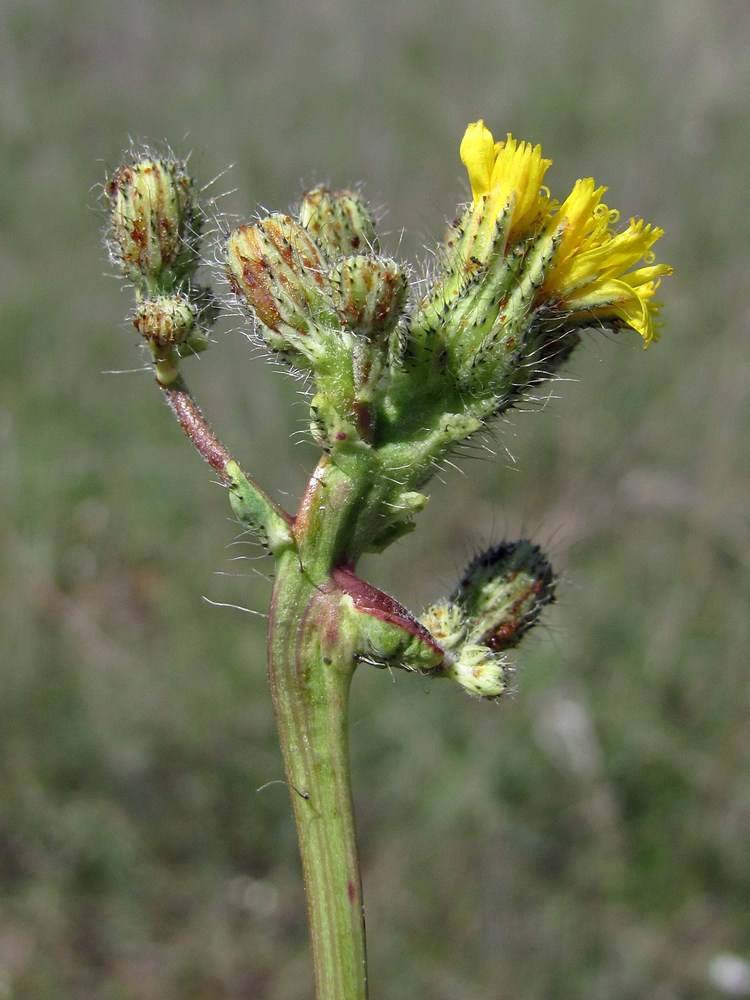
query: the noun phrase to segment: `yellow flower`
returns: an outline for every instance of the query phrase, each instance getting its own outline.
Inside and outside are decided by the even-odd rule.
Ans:
[[[623,232],[615,232],[611,226],[619,220],[618,213],[609,209],[601,200],[606,188],[595,188],[593,179],[578,180],[569,196],[550,217],[549,230],[552,238],[560,241],[542,288],[542,294],[547,298],[557,299],[574,314],[590,316],[630,327],[641,335],[646,347],[655,339],[659,304],[652,300],[661,277],[673,273],[670,265],[653,263],[652,245],[663,235],[663,230],[632,218]],[[642,261],[645,266],[636,267]]]
[[[517,141],[509,134],[505,142],[494,143],[492,135],[481,120],[468,126],[459,153],[468,171],[473,197],[473,210],[497,219],[506,212],[507,243],[527,242],[539,236],[551,243],[550,259],[536,297],[535,307],[546,304],[566,313],[579,324],[589,319],[631,328],[641,335],[647,347],[654,339],[659,306],[653,298],[661,277],[673,271],[667,264],[654,264],[651,248],[664,231],[633,218],[622,233],[612,228],[620,216],[600,201],[607,188],[596,187],[592,178],[577,181],[564,203],[553,202],[542,180],[552,161],[541,157],[541,147]]]
[[[542,185],[544,176],[552,161],[542,157],[540,145],[532,147],[530,143],[517,141],[508,133],[506,141],[495,143],[490,132],[481,120],[468,126],[460,147],[460,156],[469,173],[474,207],[485,200],[484,210],[498,217],[507,208],[512,214],[509,224],[509,238],[532,226],[550,207],[548,192]]]

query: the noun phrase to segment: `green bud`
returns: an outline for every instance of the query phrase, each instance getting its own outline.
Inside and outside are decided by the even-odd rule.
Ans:
[[[322,346],[314,336],[317,321],[331,318],[324,275],[325,267],[319,249],[305,230],[288,216],[275,214],[252,226],[244,225],[230,234],[226,247],[229,281],[235,293],[243,297],[252,308],[262,327],[260,333],[273,350],[312,362],[321,354]]]
[[[369,251],[378,253],[378,242],[372,217],[365,203],[357,193],[350,190],[330,190],[324,187],[318,187],[306,193],[299,210],[299,222],[312,236],[330,259]]]
[[[343,326],[370,339],[381,341],[392,331],[402,314],[408,291],[408,282],[398,265],[390,259],[359,255],[342,258],[329,271],[328,278],[332,291],[332,303]]]
[[[137,307],[133,317],[133,324],[138,332],[152,345],[161,350],[185,344],[194,329],[198,315],[198,309],[183,295],[162,295],[151,299],[143,300]]]
[[[496,220],[469,208],[453,225],[442,248],[440,272],[416,311],[413,324],[413,334],[419,339],[432,339],[438,333],[446,337],[459,365],[468,357],[472,357],[478,344],[495,327],[505,296],[513,287],[522,262],[518,255],[506,254],[507,230],[504,213]]]
[[[496,698],[507,692],[511,669],[506,660],[485,646],[471,644],[462,647],[456,659],[444,666],[442,675],[458,683],[469,693],[485,698]]]
[[[138,286],[139,293],[149,294],[159,290],[170,291],[175,289],[195,272],[198,264],[198,246],[201,221],[201,213],[185,163],[176,160],[145,157],[133,163],[120,165],[106,185],[111,221],[108,242],[111,257],[128,279]]]
[[[515,647],[538,619],[543,607],[554,601],[554,576],[550,565],[538,546],[526,540],[513,543],[503,543],[480,555],[470,564],[451,599],[465,618],[468,642],[483,644],[496,652]]]
[[[192,300],[185,295],[161,295],[140,301],[133,316],[133,325],[149,345],[156,368],[157,378],[162,385],[168,385],[174,382],[178,375],[179,359],[205,350],[209,343],[209,327],[216,315],[210,291],[196,289],[196,299]]]
[[[425,609],[419,620],[427,629],[434,638],[437,644],[447,651],[451,651],[465,641],[466,635],[466,625],[464,617],[459,607],[453,603],[442,601]]]
[[[524,634],[535,624],[543,606],[554,601],[554,579],[550,565],[538,547],[527,541],[504,543],[479,556],[471,563],[449,601],[439,602],[427,608],[420,617],[420,624],[426,628],[436,644],[447,653],[439,675],[454,680],[471,693],[487,698],[498,697],[507,690],[511,667],[501,654],[519,643]]]
[[[408,366],[423,368],[426,378],[435,369],[435,359],[444,354],[447,389],[457,388],[465,398],[475,400],[475,411],[491,417],[507,410],[530,388],[548,379],[567,359],[581,338],[576,327],[561,323],[559,310],[540,307],[539,295],[553,267],[561,238],[561,231],[550,235],[531,230],[525,239],[512,241],[510,229],[513,217],[512,199],[500,212],[485,212],[483,199],[470,208],[454,223],[442,252],[441,264],[436,278],[414,310],[408,338],[404,342],[402,361]]]
[[[209,343],[209,329],[215,320],[217,312],[216,303],[209,289],[193,288],[190,299],[186,294],[174,295],[161,295],[140,301],[133,316],[133,324],[138,332],[148,341],[155,355],[174,347],[181,358],[204,351]]]

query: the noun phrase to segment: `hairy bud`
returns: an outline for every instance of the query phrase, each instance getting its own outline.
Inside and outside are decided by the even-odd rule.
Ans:
[[[200,296],[193,301],[185,295],[163,295],[141,301],[133,316],[133,324],[138,332],[146,339],[155,355],[160,354],[174,347],[180,357],[200,352],[208,346],[209,340],[206,321],[213,319],[212,315],[207,317],[206,313],[213,313],[212,303],[200,308]]]
[[[402,314],[408,290],[407,280],[398,265],[390,259],[359,255],[344,258],[336,263],[330,270],[328,277],[332,292],[332,302],[343,326],[352,331],[373,340],[381,340],[391,332]]]
[[[554,578],[551,567],[539,548],[526,540],[513,543],[504,543],[479,556],[470,564],[451,598],[428,607],[418,620],[447,655],[441,667],[441,675],[454,680],[471,693],[487,698],[498,697],[507,690],[511,668],[501,653],[516,646],[538,619],[543,607],[554,600]]]
[[[264,328],[260,332],[271,348],[282,353],[302,355],[311,361],[321,352],[314,336],[317,321],[329,318],[331,309],[327,299],[327,287],[324,276],[325,266],[318,247],[305,230],[288,216],[275,214],[252,226],[244,225],[230,234],[226,247],[229,280],[234,291],[246,300]]]
[[[461,609],[456,605],[446,600],[427,608],[420,617],[420,621],[427,629],[433,637],[437,644],[447,651],[453,650],[465,640],[467,628]]]
[[[324,187],[318,187],[305,194],[299,212],[300,223],[311,235],[331,260],[353,254],[378,251],[378,242],[372,217],[365,203],[357,193],[350,190],[330,190]]]
[[[554,601],[554,577],[552,569],[539,547],[526,540],[513,543],[503,543],[478,556],[468,567],[451,599],[461,611],[467,624],[467,638],[469,642],[479,643],[497,651],[514,648],[537,621],[543,607]]]
[[[504,658],[483,645],[471,644],[462,647],[456,659],[444,667],[443,676],[455,681],[469,693],[484,698],[498,698],[508,690],[511,668]]]
[[[198,310],[187,298],[181,295],[161,295],[141,302],[137,307],[133,317],[133,324],[138,332],[150,343],[162,349],[172,346],[182,345],[188,338],[195,326]]]
[[[200,211],[191,180],[184,163],[173,159],[144,157],[133,163],[120,165],[107,183],[106,192],[110,207],[111,226],[108,235],[110,255],[126,277],[137,286],[140,293],[151,294],[157,291],[173,291],[195,272],[198,264],[198,245],[201,221]]]

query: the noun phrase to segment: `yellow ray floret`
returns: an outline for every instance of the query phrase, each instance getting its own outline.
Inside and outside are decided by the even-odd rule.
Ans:
[[[469,173],[474,205],[486,198],[486,210],[497,216],[509,207],[512,213],[509,230],[511,236],[521,232],[542,216],[549,209],[549,197],[543,182],[544,176],[552,161],[541,157],[541,146],[517,141],[509,133],[505,142],[494,142],[492,135],[481,120],[468,126],[460,148],[460,156]]]
[[[554,242],[554,249],[536,304],[550,303],[581,318],[586,316],[631,327],[642,336],[646,347],[654,338],[659,305],[652,299],[661,277],[673,271],[667,264],[653,264],[652,246],[664,231],[633,218],[622,233],[613,229],[620,216],[600,201],[607,188],[597,187],[591,177],[577,181],[567,199],[562,204],[552,201],[542,181],[552,161],[542,157],[541,147],[517,141],[509,134],[505,142],[496,143],[482,120],[468,125],[459,152],[468,172],[473,196],[473,210],[498,216],[510,213],[507,232],[508,242],[517,243],[541,236]]]

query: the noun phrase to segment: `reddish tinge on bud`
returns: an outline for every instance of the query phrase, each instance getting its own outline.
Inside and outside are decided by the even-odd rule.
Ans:
[[[174,296],[160,296],[140,302],[133,316],[133,324],[138,332],[151,344],[163,349],[185,343],[195,325],[198,312],[185,296],[178,295]]]
[[[526,540],[511,543],[505,542],[479,555],[468,567],[450,600],[461,609],[467,628],[467,641],[484,645],[497,652],[515,647],[538,619],[543,607],[554,601],[555,580],[551,566],[539,547]]]
[[[304,195],[299,212],[300,223],[316,241],[331,261],[345,255],[378,253],[378,242],[372,217],[363,199],[354,190],[333,190],[323,187],[317,187]]]
[[[173,159],[144,157],[132,163],[121,164],[105,186],[110,207],[111,225],[107,239],[111,258],[143,294],[174,291],[195,272],[198,264],[197,252],[201,221],[199,206],[185,163]]]
[[[408,291],[408,283],[399,266],[393,260],[372,256],[356,255],[341,259],[331,268],[328,277],[331,286],[333,303],[343,327],[368,338],[377,341],[389,334],[402,314]]]
[[[230,233],[226,247],[229,280],[233,290],[251,306],[262,327],[259,332],[273,350],[304,355],[311,360],[320,350],[314,336],[317,322],[332,319],[332,311],[327,295],[327,287],[324,276],[325,266],[318,247],[305,230],[289,216],[275,214],[252,226],[244,225]]]

